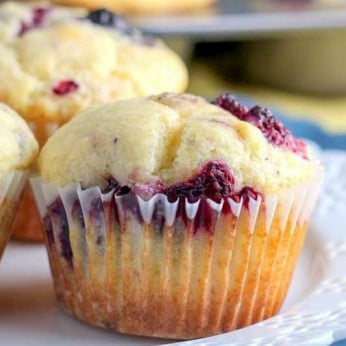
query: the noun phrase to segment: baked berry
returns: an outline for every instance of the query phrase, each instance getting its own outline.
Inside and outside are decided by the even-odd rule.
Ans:
[[[50,7],[37,7],[32,10],[32,13],[31,18],[29,22],[22,21],[20,29],[18,33],[18,36],[22,36],[28,32],[29,31],[35,29],[37,29],[43,26],[46,20],[48,15],[52,8]]]
[[[186,197],[191,202],[195,201],[203,196],[216,201],[219,201],[224,198],[231,196],[234,191],[234,187],[235,179],[227,165],[218,161],[211,161],[195,176],[190,179],[186,182],[174,184],[164,191],[170,201],[172,202],[176,200],[180,197]]]
[[[121,186],[117,180],[110,176],[111,177],[107,177],[106,180],[108,184],[102,191],[104,193],[108,193],[113,190],[114,190],[114,194],[118,196],[123,195],[125,195],[131,192],[131,191],[130,187],[126,186]]]
[[[243,204],[245,207],[249,207],[249,204],[250,198],[257,201],[260,195],[257,191],[250,187],[247,186],[243,188],[237,193],[238,198],[243,200]]]
[[[78,90],[79,88],[79,84],[72,80],[62,80],[64,81],[60,81],[56,86],[54,86],[52,90],[55,95],[60,96],[64,96],[68,94],[72,93]]]
[[[61,254],[64,257],[71,267],[73,267],[73,254],[70,241],[69,234],[69,227],[67,217],[64,206],[60,197],[58,197],[48,208],[48,212],[50,216],[50,220],[52,225],[52,231],[53,227],[57,227],[60,231],[55,240],[56,242],[60,242]],[[53,238],[49,241],[54,241],[53,234],[49,236]]]
[[[47,8],[39,7],[34,9],[33,8],[32,17],[32,23],[35,25],[41,25],[45,20],[47,16],[51,9],[51,7],[45,7]]]
[[[233,95],[229,93],[224,93],[217,97],[213,103],[217,105],[227,111],[228,111],[239,118],[240,118],[245,114],[247,113],[248,109],[238,101],[237,100],[234,95]]]
[[[258,128],[259,128],[269,142],[274,145],[285,149],[293,152],[299,155],[304,158],[308,157],[307,156],[306,149],[306,144],[302,140],[296,139],[293,135],[280,121],[276,119],[268,109],[256,106],[249,110],[249,112],[241,119],[251,123]]]
[[[91,11],[86,18],[88,20],[95,24],[100,25],[106,27],[113,28],[116,30],[120,31],[122,33],[130,35],[133,31],[132,27],[125,18],[117,14],[107,10],[108,9],[96,9],[98,10]]]
[[[280,147],[295,153],[303,158],[307,158],[307,148],[304,142],[294,137],[292,133],[278,120],[274,116],[268,109],[259,106],[255,106],[249,110],[243,105],[230,93],[225,93],[215,99],[214,104],[215,104],[231,113],[241,120],[248,122],[260,129],[263,134],[268,141],[270,143],[275,146]]]

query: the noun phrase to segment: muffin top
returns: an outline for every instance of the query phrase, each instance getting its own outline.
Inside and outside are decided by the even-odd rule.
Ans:
[[[39,157],[39,169],[44,180],[64,185],[74,182],[81,183],[82,187],[99,186],[104,190],[116,188],[120,194],[131,190],[148,197],[157,192],[164,192],[173,197],[190,193],[194,195],[205,194],[211,198],[224,197],[245,187],[249,187],[262,193],[275,193],[308,181],[313,175],[319,164],[308,158],[309,154],[307,148],[303,142],[294,138],[275,118],[269,115],[256,125],[253,119],[240,120],[240,111],[251,115],[257,108],[249,110],[238,104],[230,97],[217,98],[216,105],[211,104],[202,98],[191,95],[167,93],[146,98],[140,98],[89,108],[62,127],[48,140]],[[272,123],[272,134],[268,132],[269,125],[264,126],[266,121]],[[279,135],[285,139],[279,140]],[[232,110],[225,110],[226,106]]]
[[[0,5],[0,77],[7,82],[0,85],[0,100],[10,105],[28,120],[43,121],[65,122],[87,106],[94,104],[100,104],[121,99],[148,95],[165,91],[181,92],[185,89],[187,82],[187,72],[182,60],[159,40],[143,35],[131,26],[121,17],[105,10],[96,10],[91,12],[81,9],[69,9],[53,6],[47,3],[28,3],[8,2]]]
[[[36,157],[38,150],[38,145],[31,131],[25,121],[16,113],[6,105],[0,103],[0,173],[12,170],[28,168]]]

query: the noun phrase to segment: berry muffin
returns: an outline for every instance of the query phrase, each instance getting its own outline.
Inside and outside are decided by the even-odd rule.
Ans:
[[[109,8],[122,13],[142,13],[175,12],[183,12],[205,7],[213,3],[216,0],[189,0],[191,1],[177,0],[166,1],[158,0],[139,0],[135,1],[121,0],[104,0],[96,2],[92,0],[55,0],[55,2],[62,4],[83,6],[88,8],[103,7]]]
[[[10,2],[0,5],[0,75],[3,81],[0,86],[0,101],[10,105],[28,121],[40,143],[42,145],[53,131],[88,105],[101,104],[120,99],[142,96],[165,91],[183,91],[187,84],[187,71],[181,59],[160,41],[152,37],[145,36],[131,26],[121,17],[105,10],[98,10],[91,12],[81,9],[72,9],[68,10],[45,3],[19,3]],[[37,232],[38,218],[28,217],[33,212],[30,191],[27,189],[23,206],[15,227],[15,235],[21,237],[26,236],[32,239],[37,236],[41,237],[41,232]],[[32,227],[26,222],[29,218]]]
[[[297,139],[267,110],[258,106],[248,109],[228,94],[220,96],[213,104],[193,95],[165,93],[158,96],[128,100],[87,109],[57,131],[44,146],[39,158],[40,177],[32,181],[39,208],[45,227],[45,237],[58,300],[67,311],[80,320],[123,333],[182,339],[201,337],[233,330],[270,317],[278,311],[285,297],[304,238],[310,213],[314,204],[321,178],[321,165],[310,157],[308,148],[301,140]]]
[[[38,144],[28,126],[20,116],[7,106],[0,103],[0,258],[1,258],[11,230],[11,224],[20,200],[20,196],[24,188],[28,174],[28,170],[36,158],[38,151]]]

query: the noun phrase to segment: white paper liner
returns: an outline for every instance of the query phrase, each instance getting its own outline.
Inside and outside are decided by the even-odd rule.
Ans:
[[[0,257],[2,256],[5,246],[10,235],[11,230],[11,226],[20,197],[28,177],[28,171],[12,171],[2,174],[0,177]]]
[[[27,184],[23,192],[21,203],[19,204],[15,219],[12,226],[12,234],[13,238],[23,241],[42,241],[42,228],[40,220],[31,191],[31,187]],[[59,122],[47,121],[29,121],[28,124],[33,132],[41,147],[45,144],[48,139],[61,125]],[[31,175],[37,175],[37,164],[35,161],[31,168]]]
[[[316,172],[315,178],[309,183],[287,191],[279,195],[266,196],[263,201],[260,195],[255,199],[249,196],[250,228],[252,232],[255,228],[258,213],[262,204],[265,206],[266,214],[266,229],[269,230],[278,205],[278,201],[281,200],[283,205],[288,207],[282,211],[280,221],[282,226],[286,224],[288,216],[294,203],[294,221],[302,224],[309,219],[317,197],[319,192],[322,179],[322,172]],[[83,210],[89,209],[86,207],[92,199],[99,198],[103,201],[108,201],[113,197],[113,192],[111,191],[103,195],[99,187],[93,187],[83,191],[79,184],[73,184],[60,189],[56,183],[44,183],[40,177],[35,177],[30,179],[31,184],[35,194],[35,198],[39,211],[41,217],[43,218],[47,211],[47,207],[55,201],[58,196],[63,199],[67,213],[69,213],[69,205],[75,198],[77,193],[80,199]],[[136,196],[138,203],[140,212],[144,222],[148,224],[152,222],[153,213],[158,203],[163,203],[164,207],[164,217],[168,226],[172,226],[175,219],[179,201],[169,202],[168,197],[162,194],[157,194],[148,200],[144,200],[140,196]],[[243,206],[243,199],[237,202],[229,198],[218,203],[210,199],[206,200],[209,206],[218,213],[220,213],[225,203],[229,204],[230,209],[235,217],[239,217]],[[195,219],[200,205],[200,201],[191,203],[185,198],[185,214],[190,221]],[[115,196],[115,200],[119,203],[125,197],[121,196]]]
[[[139,196],[129,195],[112,197],[113,193],[102,194],[99,188],[95,187],[84,190],[77,184],[60,188],[56,185],[44,183],[40,178],[30,179],[41,217],[52,224],[54,242],[47,242],[52,271],[58,296],[65,309],[78,318],[91,323],[126,333],[177,338],[201,337],[251,324],[275,313],[281,305],[290,281],[290,274],[293,269],[305,235],[306,225],[315,202],[321,181],[321,172],[317,172],[315,178],[309,183],[278,195],[260,197],[239,202],[229,199],[217,203],[208,199],[190,203],[186,199],[172,203],[161,193],[146,201]],[[62,222],[56,221],[61,213],[54,205],[59,197],[63,208]],[[132,322],[136,315],[141,316],[142,311],[149,311],[157,317],[140,317],[137,322]],[[180,292],[181,300],[172,305],[170,301],[176,289]],[[159,291],[160,299],[147,297]],[[154,321],[160,326],[155,329],[147,320]],[[67,242],[71,249],[63,254]],[[174,262],[173,258],[180,258],[180,262]],[[191,313],[185,314],[187,308]]]

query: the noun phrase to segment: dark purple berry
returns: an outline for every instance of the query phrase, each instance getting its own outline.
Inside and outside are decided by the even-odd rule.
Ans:
[[[172,202],[176,200],[180,197],[185,197],[192,202],[197,200],[203,196],[214,200],[219,201],[223,198],[229,197],[234,191],[234,186],[235,180],[230,170],[226,164],[218,161],[210,161],[197,175],[191,178],[186,182],[175,184],[164,190],[165,193],[170,201]]]
[[[43,226],[46,233],[47,238],[49,247],[53,247],[55,244],[54,233],[52,225],[51,220],[48,214],[46,214],[43,219]]]
[[[113,29],[125,35],[130,37],[133,42],[144,45],[149,46],[153,46],[157,43],[157,39],[149,35],[143,35],[140,31],[135,29],[125,18],[117,14],[106,9],[98,9],[91,12],[84,18],[97,25]]]
[[[112,28],[119,31],[120,32],[128,35],[132,34],[133,30],[132,26],[129,23],[125,18],[117,14],[107,10],[108,9],[99,9],[92,11],[90,11],[86,18],[87,19],[93,23],[99,25],[106,27]]]
[[[70,231],[65,209],[63,205],[62,201],[59,196],[48,208],[48,212],[49,214],[52,227],[54,226],[58,231],[56,232],[58,236],[57,243],[59,240],[61,249],[61,254],[66,260],[69,264],[72,269],[73,267],[73,254],[70,241]],[[51,230],[48,223],[44,224],[49,227],[46,229],[47,235],[51,232]]]
[[[127,185],[121,186],[117,180],[110,176],[105,179],[106,180],[108,184],[102,191],[104,193],[108,193],[113,190],[114,190],[114,194],[118,196],[125,195],[131,192],[131,191],[130,187],[126,186]]]

